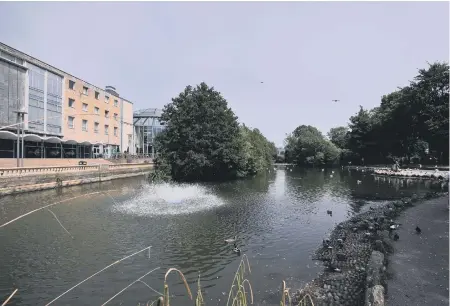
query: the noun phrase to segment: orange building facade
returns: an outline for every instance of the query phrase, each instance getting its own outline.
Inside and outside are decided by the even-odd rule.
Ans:
[[[109,157],[115,153],[124,152],[134,153],[135,149],[133,143],[133,103],[119,95],[114,87],[108,86],[103,89],[8,46],[0,43],[0,93],[9,93],[0,95],[0,157],[8,158],[20,156],[27,158],[84,158]],[[17,111],[25,112],[22,125],[24,131],[17,138]]]

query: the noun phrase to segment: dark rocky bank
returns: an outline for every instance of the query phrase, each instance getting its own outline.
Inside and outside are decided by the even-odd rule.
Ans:
[[[316,252],[314,259],[322,261],[325,267],[323,272],[303,289],[295,293],[292,300],[294,305],[298,305],[305,295],[309,295],[314,302],[314,306],[337,305],[347,306],[368,305],[384,305],[384,296],[387,291],[386,275],[387,255],[393,251],[392,244],[396,237],[396,228],[395,218],[405,209],[412,206],[417,202],[445,195],[441,193],[429,192],[423,197],[414,196],[410,198],[394,201],[382,207],[371,209],[337,225],[328,238],[324,240],[322,245]],[[308,299],[304,299],[302,305],[309,305]],[[373,301],[374,296],[382,301]]]

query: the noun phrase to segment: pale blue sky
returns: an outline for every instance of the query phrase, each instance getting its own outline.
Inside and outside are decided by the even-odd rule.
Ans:
[[[0,41],[31,55],[98,86],[114,85],[120,94],[134,102],[135,108],[162,107],[189,84],[194,85],[203,81],[213,86],[223,94],[241,121],[252,127],[257,127],[271,140],[281,145],[286,134],[299,125],[306,124],[318,127],[324,134],[332,127],[346,124],[350,116],[358,111],[358,105],[372,108],[379,104],[381,96],[403,86],[416,75],[417,69],[426,67],[426,61],[449,60],[449,2],[358,2],[241,2],[89,3],[10,3],[0,2]],[[331,99],[340,99],[340,103],[332,103]]]

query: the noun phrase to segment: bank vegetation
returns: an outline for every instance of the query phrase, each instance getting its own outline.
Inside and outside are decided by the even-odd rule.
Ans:
[[[202,83],[196,87],[188,86],[163,109],[161,120],[166,126],[165,130],[156,137],[156,148],[159,154],[156,163],[158,171],[165,173],[157,176],[170,177],[177,181],[211,181],[235,179],[257,174],[272,167],[273,158],[276,154],[276,146],[264,137],[258,129],[253,129],[239,123],[238,119],[222,95],[212,87]]]
[[[449,66],[447,62],[436,62],[429,65],[427,69],[420,69],[417,76],[406,86],[400,87],[395,91],[382,97],[380,105],[372,109],[366,109],[361,106],[358,112],[350,117],[348,126],[332,128],[325,137],[315,127],[302,125],[289,134],[285,141],[286,161],[305,166],[324,166],[356,164],[389,164],[395,161],[406,164],[411,163],[429,165],[441,164],[448,165],[449,161]]]

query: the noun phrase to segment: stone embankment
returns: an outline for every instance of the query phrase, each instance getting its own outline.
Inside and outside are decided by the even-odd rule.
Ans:
[[[419,201],[440,196],[430,192],[422,198],[416,196],[392,202],[384,206],[369,210],[337,225],[328,238],[324,239],[322,246],[317,251],[314,259],[324,262],[325,270],[303,289],[295,294],[293,298],[294,303],[300,301],[307,293],[313,300],[315,306],[335,305],[352,306],[364,305],[369,306],[381,306],[385,305],[387,255],[393,250],[392,244],[396,237],[395,232],[396,225],[393,220],[401,211]]]
[[[5,195],[69,186],[106,181],[123,178],[145,175],[149,173],[153,168],[153,164],[148,163],[140,164],[104,164],[88,166],[40,167],[8,168],[0,168],[0,196]]]

